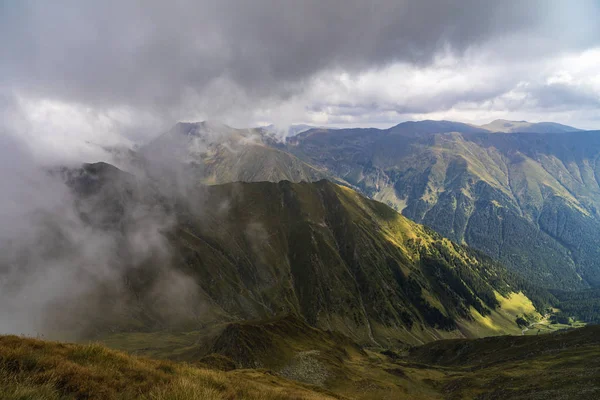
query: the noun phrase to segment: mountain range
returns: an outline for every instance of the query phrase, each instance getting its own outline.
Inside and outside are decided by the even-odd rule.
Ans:
[[[600,226],[597,211],[600,204],[597,163],[600,147],[598,132],[588,131],[497,134],[459,123],[423,121],[401,124],[387,130],[344,130],[336,131],[316,130],[305,132],[289,142],[286,148],[292,153],[358,188],[371,197],[385,202],[412,219],[430,226],[445,236],[483,251],[543,286],[565,289],[572,289],[599,285],[600,277],[597,230]],[[537,131],[536,125],[529,125],[530,130]]]
[[[516,320],[519,315],[536,319],[552,301],[551,294],[536,288],[485,255],[447,240],[430,229],[412,222],[384,204],[365,198],[352,189],[323,180],[311,183],[277,182],[235,183],[188,188],[184,197],[169,190],[169,196],[146,180],[140,180],[108,164],[89,164],[78,170],[63,171],[79,199],[79,210],[92,227],[126,238],[129,212],[142,205],[160,209],[173,220],[163,234],[168,238],[169,257],[154,257],[124,266],[125,293],[113,294],[114,303],[102,303],[101,319],[91,322],[84,333],[88,335],[109,325],[113,331],[152,330],[201,324],[205,326],[240,320],[253,320],[291,315],[299,316],[313,327],[339,332],[362,344],[415,344],[446,337],[468,337],[521,332]],[[189,282],[186,291],[193,301],[176,312],[174,305],[166,316],[162,307],[169,301],[153,289],[164,279],[168,264]],[[123,254],[131,253],[124,239]]]
[[[283,140],[264,128],[236,129],[215,122],[181,123],[135,151],[110,150],[116,162],[129,172],[104,162],[48,170],[47,176],[65,182],[73,208],[64,222],[53,210],[39,211],[40,236],[33,235],[35,248],[6,253],[0,266],[2,272],[34,272],[32,261],[46,259],[48,277],[57,274],[56,265],[68,264],[79,285],[35,304],[39,326],[49,338],[95,341],[130,354],[119,353],[97,344],[67,344],[0,335],[0,389],[14,398],[194,398],[309,399],[356,398],[420,399],[573,397],[598,394],[598,330],[575,320],[597,321],[599,269],[596,262],[598,182],[596,178],[597,134],[556,124],[498,121],[482,127],[447,121],[405,122],[389,129],[307,129]],[[36,294],[18,295],[20,284],[6,287],[25,303]],[[5,275],[18,283],[19,274]]]
[[[279,142],[259,129],[238,130],[227,127],[233,134],[224,142],[207,133],[204,123],[184,125],[194,131],[193,139],[176,133],[181,125],[148,144],[140,151],[153,159],[160,158],[146,153],[155,146],[164,154],[169,154],[164,145],[167,136],[176,139],[186,155],[193,154],[197,181],[212,184],[240,181],[313,181],[326,178],[355,189],[371,198],[384,202],[412,220],[429,226],[444,236],[482,251],[538,284],[551,289],[579,289],[598,286],[600,282],[600,243],[596,233],[600,227],[600,192],[598,162],[600,141],[596,131],[583,131],[561,124],[498,120],[486,125],[478,126],[448,121],[405,122],[388,129],[310,129]],[[198,149],[197,138],[206,141],[201,151],[195,152],[188,149]]]

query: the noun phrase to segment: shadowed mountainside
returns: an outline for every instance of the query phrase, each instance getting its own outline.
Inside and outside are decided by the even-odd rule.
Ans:
[[[179,327],[221,321],[259,319],[291,314],[299,315],[312,326],[341,332],[361,343],[419,343],[443,337],[474,336],[520,332],[515,320],[517,314],[536,314],[534,304],[540,309],[552,299],[546,292],[537,290],[484,255],[455,244],[424,227],[408,220],[384,204],[364,198],[355,191],[323,180],[315,183],[263,182],[190,187],[184,196],[167,197],[146,181],[139,181],[107,164],[91,165],[70,174],[69,181],[80,197],[80,209],[85,219],[98,228],[119,232],[129,210],[141,204],[160,209],[173,220],[164,233],[169,241],[169,259],[150,258],[126,271],[125,307],[117,302],[112,310],[105,308],[101,320],[113,330],[160,329],[177,323]],[[179,296],[192,296],[178,308],[170,309],[158,299],[166,293],[155,293],[150,289],[163,280],[165,265],[170,265],[186,281]],[[120,316],[111,321],[112,312]]]
[[[445,398],[452,399],[466,398],[489,399],[540,399],[549,398],[566,399],[597,398],[600,394],[600,327],[591,325],[590,327],[535,336],[509,337],[499,337],[471,340],[453,340],[436,342],[412,349],[406,360],[436,367],[445,371],[456,370],[455,374],[449,374],[438,382],[437,386]]]
[[[388,129],[310,129],[287,139],[286,143],[279,142],[264,129],[236,129],[213,123],[179,124],[140,150],[148,165],[178,165],[179,169],[164,176],[165,167],[152,177],[169,181],[184,180],[213,184],[241,181],[315,181],[326,177],[359,190],[374,199],[384,202],[411,219],[429,226],[454,241],[472,246],[522,273],[534,283],[550,288],[571,290],[600,285],[600,268],[596,262],[600,257],[600,239],[596,234],[600,228],[600,186],[597,179],[600,144],[597,133],[582,131],[561,124],[498,120],[480,127],[449,121],[429,121],[405,122]]]
[[[600,155],[600,135],[596,132],[504,134],[491,133],[477,127],[444,121],[406,122],[386,130],[371,129],[309,130],[288,141],[288,150],[299,157],[358,188],[372,198],[385,202],[413,220],[431,227],[445,236],[483,251],[513,269],[517,269],[534,282],[547,287],[570,289],[583,288],[600,284],[599,250],[600,208],[600,192],[598,162]],[[533,124],[541,129],[545,124]]]

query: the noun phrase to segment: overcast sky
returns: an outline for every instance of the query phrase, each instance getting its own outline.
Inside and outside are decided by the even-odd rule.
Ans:
[[[448,119],[483,124],[497,118],[560,122],[587,129],[600,128],[600,1],[596,0],[368,0],[266,0],[162,1],[0,0],[0,128],[33,144],[35,151],[85,150],[89,143],[109,144],[146,141],[178,121],[217,120],[239,127],[274,122],[278,124],[307,123],[322,125],[387,127],[409,119]]]

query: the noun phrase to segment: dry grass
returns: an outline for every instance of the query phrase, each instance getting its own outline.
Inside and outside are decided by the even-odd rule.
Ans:
[[[2,399],[12,400],[115,399],[178,400],[197,399],[243,399],[260,400],[295,399],[317,400],[334,398],[326,394],[315,392],[312,388],[271,375],[264,371],[237,371],[225,372],[198,368],[185,364],[162,360],[154,360],[137,357],[109,349],[99,344],[77,345],[10,336],[0,336],[0,391]]]

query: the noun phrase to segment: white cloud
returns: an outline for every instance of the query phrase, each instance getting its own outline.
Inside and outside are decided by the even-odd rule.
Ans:
[[[284,100],[274,101],[267,99],[253,100],[228,80],[218,80],[205,89],[211,96],[197,96],[191,91],[182,107],[168,120],[145,111],[126,107],[98,110],[78,104],[46,99],[18,98],[12,114],[4,119],[4,125],[10,122],[12,127],[31,148],[34,154],[44,160],[70,162],[109,160],[99,146],[130,146],[135,142],[144,142],[165,130],[177,120],[192,121],[213,118],[238,127],[257,125],[268,122],[281,126],[299,123],[339,126],[365,126],[386,127],[409,119],[448,119],[480,124],[499,118],[538,121],[555,121],[589,129],[600,128],[599,114],[600,96],[600,47],[580,52],[535,61],[504,63],[488,56],[469,54],[459,58],[448,52],[438,56],[431,65],[421,66],[405,63],[396,63],[358,73],[351,73],[341,69],[323,72],[306,82],[304,90]]]
[[[340,125],[373,126],[387,126],[409,119],[451,119],[474,123],[485,123],[497,118],[563,122],[589,129],[600,128],[597,118],[600,105],[600,47],[573,54],[569,54],[535,61],[506,63],[489,57],[470,55],[459,58],[449,54],[438,57],[430,66],[417,66],[405,63],[398,63],[356,74],[351,74],[345,71],[326,72],[313,80],[304,94],[289,101],[295,103],[294,108],[288,103],[270,110],[270,114],[277,114],[279,109],[295,110],[296,114],[287,118],[299,122]]]
[[[236,128],[274,122],[278,127],[300,122],[317,125],[386,127],[408,119],[452,119],[482,124],[494,118],[552,120],[586,128],[599,128],[600,54],[597,18],[600,8],[593,0],[574,2],[557,0],[505,3],[473,1],[460,9],[445,1],[407,2],[377,0],[378,8],[359,3],[310,1],[283,8],[277,1],[261,0],[254,4],[230,0],[219,2],[178,3],[169,7],[155,1],[141,9],[137,3],[117,2],[48,6],[43,3],[18,3],[0,13],[0,34],[9,55],[0,62],[0,85],[18,99],[7,109],[0,94],[0,129],[16,133],[29,145],[36,156],[46,160],[97,161],[103,156],[95,144],[116,145],[147,141],[179,121],[219,120]],[[107,19],[112,22],[111,30],[104,30]]]

